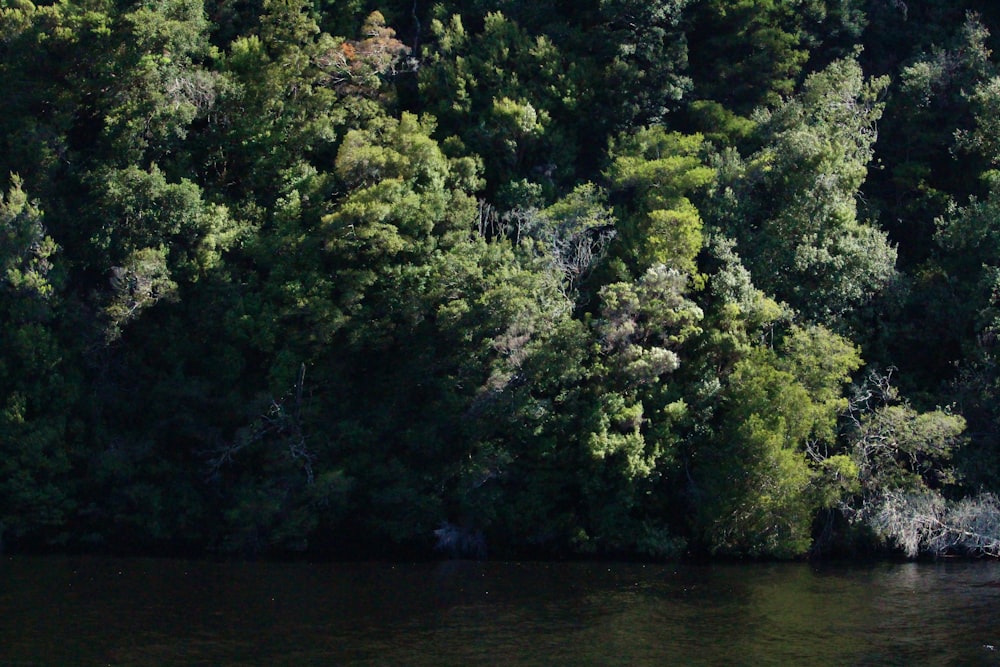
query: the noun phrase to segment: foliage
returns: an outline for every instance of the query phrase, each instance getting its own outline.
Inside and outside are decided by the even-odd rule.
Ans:
[[[814,453],[834,444],[837,416],[847,404],[840,397],[841,388],[861,363],[856,349],[840,337],[820,327],[790,330],[778,351],[757,347],[735,364],[723,392],[720,425],[711,445],[703,449],[694,471],[696,511],[695,525],[712,553],[791,556],[806,552],[811,543],[810,528],[815,511],[838,497],[824,488],[839,481],[828,464],[816,460]]]
[[[763,146],[746,161],[727,153],[721,157],[732,165],[724,165],[716,193],[718,213],[709,218],[712,224],[736,241],[758,286],[799,310],[807,320],[830,323],[851,309],[860,306],[885,286],[894,272],[895,252],[882,231],[857,219],[857,192],[864,182],[876,137],[876,123],[882,111],[877,99],[887,82],[883,80],[866,81],[855,60],[844,58],[809,76],[796,97],[789,99],[772,111],[762,111],[756,119]]]
[[[661,127],[643,128],[633,135],[622,137],[612,143],[609,150],[612,162],[605,175],[614,190],[628,192],[628,205],[622,207],[619,225],[623,259],[638,274],[658,263],[685,273],[694,273],[695,259],[702,246],[702,222],[697,210],[688,197],[691,192],[712,182],[714,171],[702,163],[699,153],[702,147],[701,135],[684,136],[677,133],[668,133]]]
[[[0,540],[13,549],[54,548],[346,558],[443,552],[462,557],[799,557],[868,535],[880,547],[915,553],[996,555],[996,495],[1000,490],[1000,373],[998,369],[1000,82],[991,45],[1000,11],[984,1],[864,2],[857,0],[591,0],[575,3],[457,0],[434,3],[181,0],[8,2],[0,9],[0,398]]]
[[[69,445],[71,416],[78,390],[56,327],[61,277],[57,265],[59,249],[42,224],[43,212],[29,198],[19,177],[14,176],[6,195],[0,195],[0,311],[0,346],[4,351],[0,363],[0,476],[0,538],[56,539],[74,504],[68,476],[73,454]]]

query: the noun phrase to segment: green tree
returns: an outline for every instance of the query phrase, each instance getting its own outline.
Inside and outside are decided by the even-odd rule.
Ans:
[[[703,244],[701,216],[687,195],[712,183],[715,172],[705,164],[701,154],[703,144],[701,135],[684,136],[657,125],[617,139],[610,147],[611,165],[605,173],[613,192],[620,192],[623,201],[619,214],[619,255],[637,276],[658,263],[687,274],[695,273],[695,259]]]
[[[154,0],[120,16],[116,37],[120,42],[119,51],[113,54],[107,71],[100,82],[102,99],[98,104],[103,117],[104,132],[108,140],[106,161],[113,164],[126,165],[178,156],[180,143],[187,138],[195,122],[208,117],[226,80],[210,67],[219,54],[209,43],[210,26],[201,0]]]
[[[604,87],[595,102],[611,111],[610,131],[621,131],[629,128],[662,122],[670,112],[678,107],[681,99],[691,89],[691,81],[686,71],[689,62],[686,36],[680,26],[684,9],[691,4],[690,0],[600,0],[599,5],[603,31],[594,36],[594,40],[611,48],[612,52],[602,57]]]
[[[900,69],[897,85],[888,90],[879,153],[885,168],[874,172],[870,192],[884,208],[895,212],[894,216],[883,216],[885,226],[900,245],[902,262],[906,267],[917,266],[929,259],[932,250],[935,218],[944,214],[953,197],[962,202],[969,194],[985,194],[979,174],[990,166],[988,141],[977,125],[989,122],[990,106],[989,82],[996,72],[988,46],[989,32],[976,15],[967,15],[963,22],[960,17],[938,24],[938,30],[947,26],[949,34],[913,53]]]
[[[80,252],[77,259],[108,276],[104,309],[107,320],[106,334],[110,340],[120,336],[122,326],[161,298],[175,298],[179,280],[192,284],[221,261],[222,253],[234,243],[241,234],[242,227],[231,219],[225,207],[205,202],[199,187],[187,179],[170,184],[155,163],[148,171],[132,167],[104,172],[98,185],[99,193],[92,211],[93,224],[85,246],[87,253]]]
[[[222,59],[221,68],[231,83],[220,96],[207,137],[210,149],[204,157],[205,169],[215,186],[236,200],[245,200],[248,207],[275,205],[282,184],[304,168],[324,171],[333,163],[344,128],[360,125],[382,114],[382,106],[391,104],[387,84],[408,52],[377,12],[370,15],[363,27],[363,38],[355,41],[321,32],[308,7],[300,2],[267,1],[256,32],[235,38]]]
[[[810,44],[803,23],[822,9],[822,3],[813,2],[799,3],[777,1],[743,0],[736,2],[713,1],[696,4],[692,9],[692,28],[689,32],[692,76],[695,82],[695,95],[702,99],[710,99],[737,113],[745,116],[761,105],[774,106],[792,94],[809,55]]]
[[[433,120],[404,113],[400,118],[378,117],[344,135],[330,176],[306,169],[279,192],[269,235],[255,240],[250,252],[259,262],[261,286],[256,301],[245,300],[230,312],[249,348],[265,358],[265,373],[254,377],[260,396],[240,432],[249,434],[225,441],[234,456],[220,469],[220,483],[227,505],[225,519],[235,545],[277,547],[291,539],[303,544],[313,538],[350,549],[350,538],[336,538],[336,530],[357,537],[357,543],[420,545],[425,548],[443,517],[441,486],[460,455],[463,434],[455,428],[463,398],[479,380],[463,376],[471,343],[461,333],[443,332],[437,316],[437,295],[451,291],[435,282],[443,261],[457,262],[464,256],[455,249],[469,240],[478,204],[466,191],[478,185],[478,164],[471,159],[448,159],[431,137]],[[312,400],[284,430],[258,437],[269,405],[294,385],[301,369],[308,370],[306,389],[312,388]],[[290,461],[287,453],[300,442],[297,432],[303,433],[307,457]],[[346,194],[329,200],[328,177]],[[252,325],[258,318],[273,325],[257,328]],[[318,509],[327,502],[329,514]]]
[[[995,352],[999,320],[996,304],[1000,274],[996,259],[1000,240],[996,223],[998,199],[995,185],[985,199],[974,198],[964,207],[952,206],[946,215],[939,219],[935,237],[940,249],[933,281],[925,280],[924,297],[936,307],[921,315],[921,329],[913,338],[919,339],[936,335],[939,346],[932,357],[950,366],[945,373],[954,374],[943,397],[951,400],[953,390],[961,404],[962,413],[969,419],[973,442],[960,453],[959,462],[971,483],[993,490],[992,472],[998,464],[998,416],[992,399],[996,394],[997,382]]]
[[[21,180],[15,175],[5,196],[0,196],[0,310],[5,314],[0,322],[0,483],[0,537],[15,543],[38,544],[58,540],[75,504],[68,484],[74,459],[72,445],[72,417],[79,389],[77,373],[59,335],[58,318],[63,277],[56,264],[59,249],[42,225],[43,213],[23,190]]]
[[[693,474],[694,531],[705,548],[716,554],[789,557],[805,553],[812,544],[811,527],[817,510],[839,502],[840,475],[854,471],[843,458],[824,464],[816,453],[835,444],[838,414],[847,407],[841,390],[861,363],[857,350],[842,338],[820,327],[792,328],[777,350],[758,347],[735,363],[722,391],[724,397],[714,437],[696,449]]]
[[[882,231],[857,219],[857,192],[865,180],[876,137],[875,124],[882,110],[877,98],[887,82],[883,79],[866,80],[855,59],[839,60],[808,78],[797,95],[772,111],[763,111],[757,119],[764,146],[745,163],[732,152],[723,154],[719,183],[712,201],[706,205],[712,227],[735,239],[757,285],[800,311],[810,321],[831,322],[875,295],[893,276],[896,252]]]
[[[459,15],[433,20],[430,27],[434,42],[419,73],[419,87],[426,106],[440,121],[445,132],[459,136],[467,149],[483,157],[488,190],[493,193],[512,180],[529,180],[552,188],[553,181],[564,182],[575,169],[577,139],[573,116],[579,108],[581,90],[578,67],[568,60],[547,35],[534,36],[498,11],[485,14],[482,33],[469,33]],[[518,201],[505,201],[508,206],[525,205]]]

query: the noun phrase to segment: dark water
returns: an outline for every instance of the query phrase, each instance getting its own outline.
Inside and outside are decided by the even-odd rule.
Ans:
[[[10,557],[0,560],[0,665],[855,665],[1000,665],[1000,563],[990,562],[849,566],[799,564],[705,566],[448,562],[412,565],[372,564],[227,564],[177,561]]]

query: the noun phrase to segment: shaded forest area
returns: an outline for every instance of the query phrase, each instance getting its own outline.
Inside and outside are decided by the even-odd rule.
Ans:
[[[978,0],[440,0],[65,0],[51,4],[0,0],[0,537],[7,548],[349,558],[436,553],[499,557],[789,557],[879,552],[997,554],[1000,549],[1000,65],[992,53],[1000,26],[1000,4]]]

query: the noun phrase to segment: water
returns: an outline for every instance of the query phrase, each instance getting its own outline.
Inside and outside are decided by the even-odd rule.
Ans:
[[[146,559],[46,558],[7,557],[0,561],[0,665],[814,665],[1000,665],[1000,562],[957,562],[855,566],[799,564],[686,566],[603,563],[546,563],[309,564],[213,563]]]

